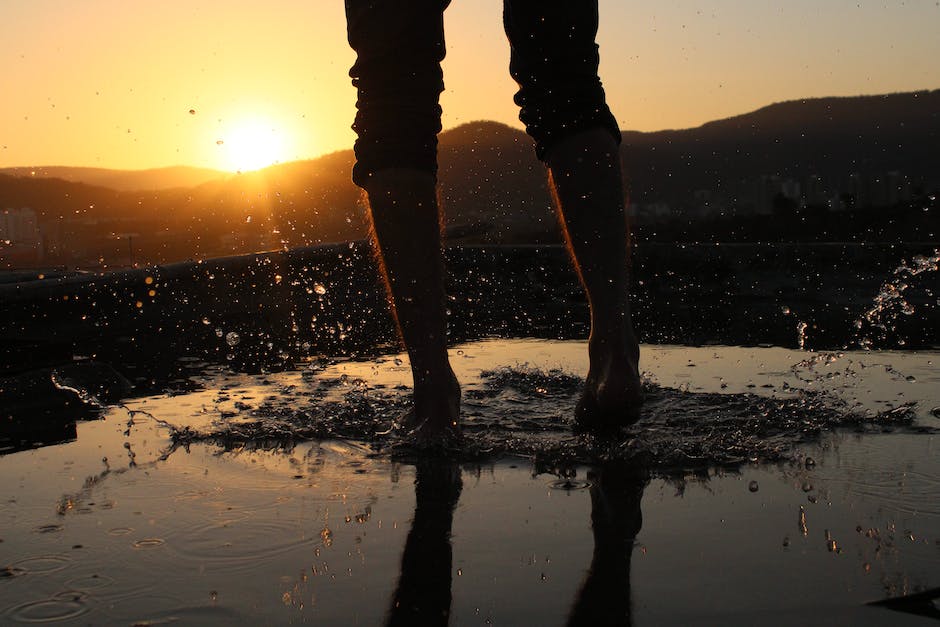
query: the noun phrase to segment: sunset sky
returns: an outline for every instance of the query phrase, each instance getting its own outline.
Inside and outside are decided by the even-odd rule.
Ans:
[[[5,0],[0,25],[0,166],[62,165],[136,169],[186,164],[223,169],[250,169],[275,161],[303,159],[351,147],[355,94],[346,74],[355,57],[346,44],[343,3],[338,0],[268,0],[264,2],[205,0],[82,0]],[[653,3],[601,0],[601,73],[612,109],[625,130],[684,128],[749,111],[777,101],[819,96],[868,94],[940,88],[940,2],[933,0],[898,1],[790,0],[786,2],[665,0]],[[484,118],[519,126],[511,98],[516,87],[507,74],[508,48],[502,30],[499,0],[454,0],[446,15],[448,57],[445,63],[444,128]]]

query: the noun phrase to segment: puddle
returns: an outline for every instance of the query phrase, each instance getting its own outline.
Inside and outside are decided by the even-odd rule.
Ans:
[[[571,414],[587,364],[583,341],[489,340],[456,346],[450,355],[463,388],[466,441],[452,460],[400,455],[390,426],[407,405],[408,363],[403,355],[301,363],[296,369],[250,375],[216,367],[192,370],[189,390],[123,400],[95,420],[78,422],[73,441],[0,455],[0,616],[5,623],[84,621],[91,624],[419,624],[430,616],[449,615],[451,624],[592,624],[612,618],[624,624],[729,624],[849,621],[855,624],[922,624],[911,603],[891,608],[866,604],[928,592],[940,585],[940,469],[938,465],[940,388],[936,352],[807,352],[763,347],[644,347],[642,362],[648,399],[641,421],[611,442],[571,433]]]
[[[712,347],[696,348],[648,347],[644,352],[646,402],[639,422],[613,441],[573,435],[571,418],[586,368],[584,343],[535,340],[492,340],[463,345],[452,352],[452,363],[463,386],[462,425],[466,438],[456,454],[464,458],[505,455],[528,456],[551,466],[559,461],[589,463],[610,459],[639,460],[652,469],[663,472],[794,459],[797,445],[815,441],[821,434],[841,427],[861,432],[904,430],[933,432],[940,426],[928,411],[939,398],[916,399],[929,385],[916,385],[918,375],[933,380],[931,353],[867,353],[862,351],[818,354],[771,348]],[[132,412],[147,412],[167,423],[174,446],[210,441],[227,448],[245,445],[288,446],[303,439],[342,438],[366,442],[383,452],[397,445],[396,422],[409,407],[407,356],[400,355],[363,362],[349,361],[278,375],[222,375],[206,382],[199,413],[183,412],[174,398],[155,398],[133,406]],[[689,366],[700,366],[703,371],[693,373]]]

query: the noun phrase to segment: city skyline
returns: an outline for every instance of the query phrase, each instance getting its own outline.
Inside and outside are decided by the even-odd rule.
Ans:
[[[312,157],[351,147],[355,94],[346,74],[355,57],[346,42],[342,3],[273,1],[265,4],[211,1],[121,4],[115,0],[95,0],[78,5],[54,0],[11,3],[0,31],[0,60],[5,68],[0,85],[5,96],[0,103],[0,167],[58,165],[134,169],[183,165],[235,170]],[[612,108],[623,129],[647,131],[692,127],[785,100],[931,89],[940,86],[940,67],[925,60],[940,57],[940,43],[931,31],[940,16],[940,2],[855,3],[838,0],[822,5],[802,0],[782,6],[715,2],[706,9],[684,0],[661,6],[632,6],[601,0],[601,72]],[[502,33],[499,1],[455,1],[446,13],[448,56],[445,61],[444,128],[483,118],[519,126],[512,97],[516,87],[508,75],[508,46]]]

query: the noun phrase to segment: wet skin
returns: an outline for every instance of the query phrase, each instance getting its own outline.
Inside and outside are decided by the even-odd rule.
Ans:
[[[624,208],[624,193],[618,143],[604,128],[580,132],[558,143],[548,155],[549,177],[557,210],[574,267],[587,294],[591,312],[590,365],[584,391],[574,413],[578,428],[602,431],[626,426],[638,420],[642,396],[638,366],[639,348],[632,326],[628,288],[628,231]],[[459,439],[460,388],[447,358],[443,253],[441,248],[440,219],[435,176],[412,169],[386,169],[373,174],[366,188],[375,246],[401,338],[411,359],[414,388],[414,411],[405,419],[417,444],[431,446]]]

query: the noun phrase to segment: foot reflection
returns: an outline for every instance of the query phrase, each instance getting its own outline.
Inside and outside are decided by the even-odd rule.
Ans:
[[[387,625],[447,625],[451,610],[452,558],[451,533],[454,511],[462,490],[461,470],[456,462],[440,459],[417,461],[415,482],[416,502],[414,519],[405,544],[399,581],[388,614]],[[608,463],[589,473],[592,510],[591,514],[594,548],[591,565],[568,617],[567,625],[631,625],[630,566],[634,540],[642,525],[641,500],[648,478],[648,470],[623,463]]]
[[[426,459],[417,462],[415,484],[416,502],[414,519],[405,544],[401,567],[401,573],[388,616],[387,625],[448,625],[451,604],[452,562],[451,531],[454,511],[462,489],[461,470],[456,462],[443,459]]]
[[[591,514],[594,548],[591,566],[571,610],[567,624],[572,626],[591,625],[632,625],[630,583],[630,568],[634,540],[642,525],[641,503],[643,492],[648,481],[648,474],[644,469],[621,463],[608,463],[589,473],[592,510]]]

